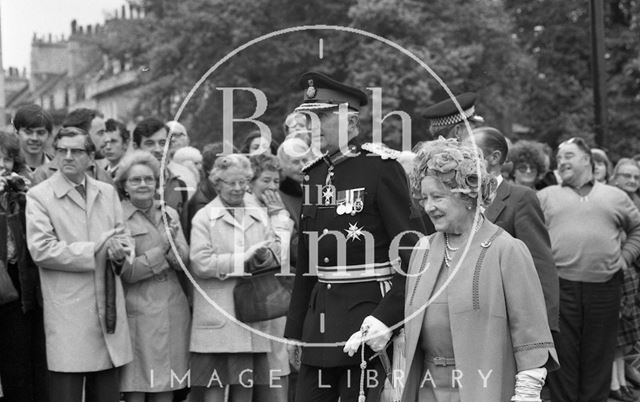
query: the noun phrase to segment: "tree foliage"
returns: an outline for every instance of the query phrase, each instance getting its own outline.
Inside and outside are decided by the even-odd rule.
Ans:
[[[365,35],[326,29],[295,31],[298,26],[324,24],[359,29],[382,37],[409,51],[426,63],[454,94],[470,91],[479,93],[477,109],[489,125],[497,126],[510,136],[542,140],[554,145],[562,138],[575,135],[592,137],[593,121],[588,2],[575,0],[476,0],[472,2],[461,0],[309,0],[305,1],[279,0],[139,0],[148,11],[143,20],[114,20],[99,39],[99,45],[107,53],[119,58],[130,54],[139,68],[145,91],[135,115],[155,114],[167,119],[172,118],[191,89],[214,65],[234,50],[263,35],[286,28],[293,30],[257,43],[237,53],[213,72],[193,94],[181,117],[198,144],[222,139],[222,87],[252,87],[262,90],[269,100],[267,111],[259,119],[269,125],[276,140],[282,139],[282,119],[301,101],[302,93],[297,87],[297,77],[307,70],[319,70],[363,88],[382,88],[382,114],[400,110],[410,115],[413,142],[430,138],[422,114],[426,107],[447,97],[445,89],[420,65],[396,48]],[[640,146],[634,135],[640,125],[640,118],[636,114],[640,81],[640,61],[638,57],[638,5],[633,0],[607,0],[607,65],[610,139],[608,145],[617,155]],[[234,98],[234,117],[249,117],[255,110],[255,98],[247,92],[237,91]],[[396,115],[383,121],[383,139],[391,145],[400,146],[401,121]],[[361,115],[363,132],[371,131],[371,113],[367,111]],[[236,123],[234,133],[245,133],[257,127],[249,123]],[[530,128],[528,132],[512,133],[513,123]],[[323,42],[323,58],[318,57],[320,38]]]

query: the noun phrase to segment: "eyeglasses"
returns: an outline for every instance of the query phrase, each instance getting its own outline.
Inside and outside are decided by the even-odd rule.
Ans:
[[[517,166],[516,165],[516,170],[521,173],[525,173],[529,171],[534,172],[538,171],[537,170],[536,168],[528,164],[522,164]]]
[[[242,188],[246,187],[248,185],[249,181],[245,179],[245,180],[228,181],[223,179],[220,179],[220,181],[231,187],[234,187],[239,186]]]
[[[617,176],[621,177],[628,180],[632,179],[638,181],[640,181],[640,175],[634,175],[630,173],[618,173]]]
[[[56,154],[62,157],[64,157],[70,154],[71,154],[72,157],[76,158],[87,153],[87,150],[83,148],[74,148],[56,147],[55,150]]]
[[[155,177],[151,176],[136,176],[132,177],[129,177],[127,180],[128,183],[135,186],[138,186],[144,183],[147,184],[153,185],[157,182],[156,181]]]

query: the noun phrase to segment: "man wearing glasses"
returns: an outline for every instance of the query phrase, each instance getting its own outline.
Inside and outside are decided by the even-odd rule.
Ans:
[[[103,145],[105,130],[105,123],[101,113],[95,110],[82,108],[70,112],[63,122],[63,127],[68,128],[77,128],[82,130],[88,134],[92,140],[94,147],[98,147],[91,157],[91,161],[86,171],[88,175],[95,179],[109,184],[113,184],[112,176],[102,168],[97,166],[95,160],[97,155],[103,156],[99,152]],[[36,168],[33,174],[33,183],[37,184],[51,177],[58,169],[58,161],[50,161]]]
[[[562,184],[546,187],[538,193],[551,241],[552,251],[560,280],[560,335],[556,345],[561,368],[549,374],[549,384],[553,402],[576,401],[606,401],[610,390],[611,370],[615,352],[623,270],[632,269],[632,264],[640,254],[640,214],[630,198],[620,189],[594,181],[590,148],[582,138],[576,137],[560,144],[557,153],[557,162]]]
[[[85,174],[93,161],[95,147],[86,131],[76,128],[62,128],[53,140],[59,169],[48,179],[33,188],[27,193],[26,214],[28,247],[34,261],[39,267],[44,308],[47,359],[50,376],[50,401],[82,402],[84,393],[86,401],[119,402],[119,381],[117,368],[132,361],[132,354],[122,286],[117,270],[110,267],[119,265],[131,254],[133,241],[125,230],[121,205],[114,187],[98,181]]]

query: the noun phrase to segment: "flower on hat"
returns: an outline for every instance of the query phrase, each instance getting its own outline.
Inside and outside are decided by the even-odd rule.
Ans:
[[[480,201],[483,206],[490,204],[494,196],[497,185],[497,180],[486,172],[486,163],[480,152],[469,146],[460,144],[457,139],[453,138],[446,139],[441,137],[436,140],[422,143],[416,153],[413,172],[411,176],[413,194],[420,194],[422,179],[427,176],[435,176],[453,192],[463,194],[476,200],[480,195]]]

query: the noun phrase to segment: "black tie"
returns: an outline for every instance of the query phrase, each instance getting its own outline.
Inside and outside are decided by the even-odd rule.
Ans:
[[[82,197],[84,199],[86,199],[86,193],[85,188],[83,184],[78,184],[80,185],[75,186],[75,188]]]

